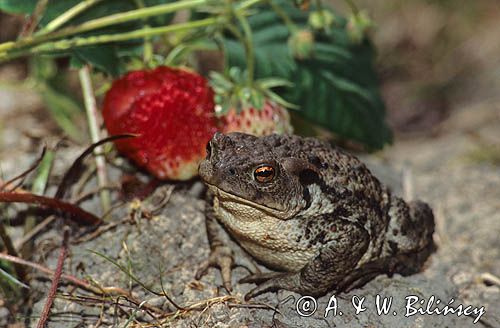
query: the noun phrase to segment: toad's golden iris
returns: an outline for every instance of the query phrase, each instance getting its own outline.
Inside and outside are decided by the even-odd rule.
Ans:
[[[256,181],[263,183],[272,181],[275,175],[275,170],[272,166],[268,165],[260,165],[254,172],[254,177]]]

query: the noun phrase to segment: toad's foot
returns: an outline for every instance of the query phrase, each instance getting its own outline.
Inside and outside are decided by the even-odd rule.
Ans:
[[[199,280],[204,275],[205,275],[210,267],[216,267],[220,270],[224,288],[229,292],[233,291],[231,281],[232,276],[231,269],[238,266],[243,267],[251,273],[251,276],[260,274],[260,269],[256,266],[255,262],[246,256],[242,255],[235,257],[230,247],[226,246],[217,246],[212,250],[208,259],[200,265],[195,275],[195,279]]]
[[[243,278],[238,282],[242,283],[256,283],[258,286],[250,291],[245,296],[245,300],[248,300],[257,296],[264,293],[278,290],[283,289],[299,292],[306,292],[300,288],[300,273],[292,273],[270,272],[255,274]]]
[[[208,259],[201,264],[198,269],[195,275],[195,279],[199,280],[203,276],[205,275],[210,267],[216,267],[220,269],[224,288],[229,292],[233,291],[232,290],[231,281],[231,270],[234,265],[234,259],[232,250],[226,246],[218,246],[213,249]]]

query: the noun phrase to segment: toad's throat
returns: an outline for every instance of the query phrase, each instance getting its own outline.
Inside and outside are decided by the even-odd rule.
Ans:
[[[239,208],[238,212],[245,212],[249,211],[252,212],[259,211],[266,216],[271,216],[277,218],[284,218],[288,215],[286,210],[282,210],[253,202],[232,193],[227,192],[217,187],[217,186],[206,183],[207,185],[214,194],[216,199],[221,203],[228,204],[232,204],[231,209],[235,210]]]
[[[214,194],[214,199],[213,208],[217,217],[230,233],[239,243],[243,248],[257,259],[271,268],[286,271],[299,271],[315,254],[316,250],[312,248],[297,244],[290,241],[290,236],[294,231],[293,226],[295,225],[289,220],[280,218],[278,213],[284,213],[254,203],[223,191],[215,187],[210,187]]]

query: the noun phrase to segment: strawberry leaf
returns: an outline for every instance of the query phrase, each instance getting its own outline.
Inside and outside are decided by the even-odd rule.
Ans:
[[[8,13],[17,14],[27,14],[32,12],[36,6],[37,0],[21,0],[23,1],[15,0],[0,0],[0,10]]]
[[[269,6],[263,5],[256,14],[247,19],[252,29],[256,68],[255,74],[257,79],[276,77],[288,80],[294,84],[294,88],[282,88],[277,90],[279,95],[289,102],[298,105],[302,109],[296,113],[312,122],[325,127],[343,137],[364,143],[370,149],[379,149],[392,140],[391,132],[385,122],[385,109],[380,94],[376,74],[373,67],[374,51],[371,43],[366,40],[359,43],[352,42],[346,30],[346,19],[335,16],[335,24],[314,32],[313,48],[307,58],[294,58],[289,47],[290,31],[281,18]],[[227,65],[246,68],[246,55],[242,44],[231,36],[224,36],[223,42],[225,50]],[[289,1],[276,1],[300,30],[308,28],[308,13],[295,8]]]

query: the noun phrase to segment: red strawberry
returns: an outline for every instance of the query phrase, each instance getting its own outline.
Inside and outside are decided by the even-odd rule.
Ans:
[[[125,133],[134,133],[140,135],[135,138],[117,141],[116,145],[119,151],[152,174],[161,179],[186,180],[196,175],[199,162],[205,157],[205,146],[217,129],[214,111],[214,93],[204,78],[197,74],[189,71],[161,66],[151,71],[141,70],[130,72],[121,78],[113,82],[112,86],[106,95],[103,108],[104,123],[110,135]]]
[[[252,134],[258,136],[268,135],[273,133],[284,134],[289,134],[293,133],[293,129],[290,123],[290,117],[288,112],[285,108],[278,104],[267,99],[264,104],[263,108],[259,110],[252,107],[246,108],[238,113],[234,108],[231,108],[224,116],[220,117],[221,129],[223,133],[236,132],[242,132]]]

